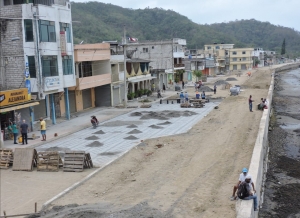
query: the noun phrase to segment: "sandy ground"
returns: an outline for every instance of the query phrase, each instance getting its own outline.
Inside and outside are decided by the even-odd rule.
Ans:
[[[218,87],[217,94],[207,93],[215,98],[225,97],[219,107],[194,126],[188,133],[175,136],[159,138],[145,141],[145,145],[134,148],[122,158],[110,165],[84,184],[53,203],[54,209],[44,217],[69,217],[235,217],[235,203],[229,200],[233,186],[238,180],[239,173],[243,167],[248,167],[256,138],[259,124],[262,113],[256,110],[256,105],[261,97],[265,97],[271,78],[268,67],[252,74],[250,79],[245,74],[240,77],[232,76],[238,80],[229,83],[242,85],[243,92],[236,96],[229,96],[229,90],[222,90]],[[249,94],[255,100],[253,113],[249,112],[248,103]],[[87,205],[80,207],[63,207],[69,204]],[[190,96],[195,93],[191,87],[189,90]],[[213,83],[207,85],[213,88]],[[219,79],[226,79],[226,76]],[[159,144],[164,146],[155,146]]]

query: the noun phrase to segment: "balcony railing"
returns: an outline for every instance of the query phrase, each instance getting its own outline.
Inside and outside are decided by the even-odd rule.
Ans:
[[[108,73],[108,74],[97,75],[88,77],[78,78],[76,80],[76,88],[77,90],[81,90],[95,87],[104,85],[112,83],[111,82],[111,74]]]
[[[185,67],[185,65],[181,63],[177,64],[174,64],[174,68]]]

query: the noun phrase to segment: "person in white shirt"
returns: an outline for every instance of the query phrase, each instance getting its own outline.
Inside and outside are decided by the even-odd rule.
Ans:
[[[250,183],[252,186],[254,194],[256,192],[252,178],[250,174],[248,174],[248,172],[247,168],[243,168],[242,171],[242,172],[239,177],[239,181],[233,188],[233,193],[230,199],[232,200],[236,200],[237,199],[236,192],[238,188],[238,187],[240,184],[241,183],[245,181],[246,177],[250,178]]]

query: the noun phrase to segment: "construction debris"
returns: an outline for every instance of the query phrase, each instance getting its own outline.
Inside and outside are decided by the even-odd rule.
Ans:
[[[84,168],[93,168],[93,165],[92,160],[90,154],[91,153],[87,153],[85,154],[84,163]]]
[[[12,165],[13,161],[13,153],[12,149],[0,149],[0,168],[3,169],[7,169]]]
[[[34,166],[35,168],[37,165],[37,153],[35,149],[31,148],[16,148],[14,152],[13,169],[13,171],[32,171]]]

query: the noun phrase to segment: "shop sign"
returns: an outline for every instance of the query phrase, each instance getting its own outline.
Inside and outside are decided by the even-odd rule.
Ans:
[[[28,96],[28,90],[27,88],[24,88],[15,90],[0,91],[0,107],[10,105],[18,103],[22,103],[31,100]]]
[[[60,86],[60,78],[58,77],[46,77],[44,81],[45,81],[46,90],[47,89],[59,88]]]

